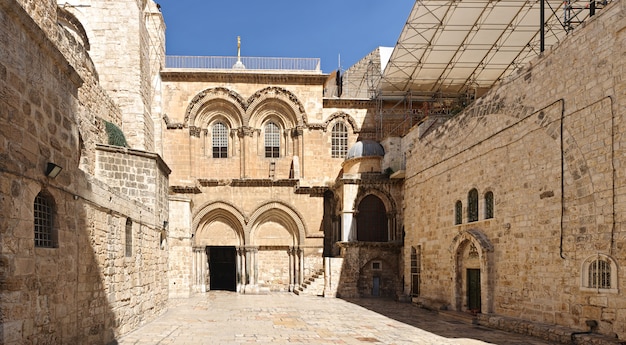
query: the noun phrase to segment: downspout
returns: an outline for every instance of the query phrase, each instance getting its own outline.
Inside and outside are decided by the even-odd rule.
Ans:
[[[565,259],[563,252],[564,228],[565,202],[565,197],[564,193],[565,189],[565,184],[564,180],[565,174],[564,144],[564,116],[565,110],[564,97],[559,100],[561,103],[560,130],[560,143],[561,165],[561,206],[560,229],[560,255],[561,259]]]
[[[616,207],[615,209],[616,199],[615,183],[616,179],[615,160],[615,120],[614,101],[612,96],[608,96],[610,101],[611,117],[611,160],[612,182],[612,224],[610,242],[609,253],[611,256],[613,255],[614,239],[616,224]]]

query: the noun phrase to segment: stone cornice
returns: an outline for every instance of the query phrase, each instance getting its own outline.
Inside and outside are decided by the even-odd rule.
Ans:
[[[155,160],[159,169],[163,171],[167,175],[171,174],[171,170],[167,164],[163,160],[159,154],[151,152],[123,147],[108,145],[100,144],[96,144],[96,150],[101,151],[117,153],[126,154],[142,157]]]
[[[323,98],[323,104],[324,108],[356,108],[371,109],[375,109],[376,105],[376,101],[368,99],[353,99],[327,98]]]
[[[323,85],[328,77],[328,74],[281,71],[272,73],[260,71],[246,71],[246,72],[227,70],[222,71],[218,70],[184,69],[164,69],[161,73],[161,77],[163,81],[204,81],[234,83],[282,84]]]

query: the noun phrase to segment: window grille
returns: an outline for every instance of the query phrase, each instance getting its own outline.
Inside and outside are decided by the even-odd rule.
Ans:
[[[279,128],[274,122],[269,122],[265,127],[265,158],[276,158],[280,157],[280,137]]]
[[[609,289],[611,288],[611,266],[609,262],[604,260],[599,259],[594,261],[590,264],[588,273],[589,275],[588,280],[590,288]]]
[[[478,192],[476,189],[472,189],[468,194],[468,222],[473,222],[478,221]]]
[[[455,202],[455,225],[458,225],[462,223],[462,203],[460,200]]]
[[[490,191],[485,194],[485,219],[490,219],[494,217],[494,199],[493,192]]]
[[[132,239],[133,235],[132,228],[132,220],[129,218],[127,218],[125,228],[125,256],[127,257],[131,257],[132,255]]]
[[[411,248],[411,295],[415,297],[415,296],[419,296],[419,288],[420,282],[419,282],[421,270],[420,265],[420,257],[421,251],[419,245],[418,248],[414,247]]]
[[[212,138],[213,158],[228,158],[228,129],[226,125],[220,122],[217,123],[212,126]]]
[[[40,192],[36,197],[34,203],[34,237],[35,247],[51,248],[55,247],[53,235],[53,218],[54,214],[53,203],[51,199]]]
[[[348,134],[346,126],[343,122],[338,122],[333,126],[331,134],[331,148],[332,158],[345,158],[347,151]]]

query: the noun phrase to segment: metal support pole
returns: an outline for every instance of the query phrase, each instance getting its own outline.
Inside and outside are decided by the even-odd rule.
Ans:
[[[539,33],[539,50],[542,54],[546,49],[546,0],[541,0],[539,8],[539,20],[541,21]]]

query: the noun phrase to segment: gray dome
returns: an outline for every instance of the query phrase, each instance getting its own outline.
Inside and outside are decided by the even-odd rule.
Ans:
[[[356,158],[372,156],[376,156],[383,157],[385,153],[384,148],[378,142],[371,140],[363,140],[355,143],[348,151],[346,156],[346,160]]]

